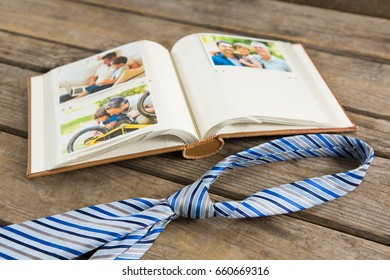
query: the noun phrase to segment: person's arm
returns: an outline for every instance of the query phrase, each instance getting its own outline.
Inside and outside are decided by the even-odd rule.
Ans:
[[[263,69],[261,68],[263,68],[262,65],[257,65],[250,62],[243,58],[242,58],[238,61],[242,64],[248,67],[257,68]]]
[[[99,86],[104,85],[114,84],[118,79],[119,77],[118,75],[118,78],[110,79],[103,80],[103,81],[98,84]]]
[[[135,69],[140,67],[140,66],[137,62],[132,60],[132,62],[131,60],[128,64],[128,67],[131,69]]]
[[[93,75],[90,79],[90,81],[88,85],[89,86],[90,86],[96,83],[97,78],[98,80],[98,75],[97,74]]]
[[[114,84],[119,78],[124,71],[124,67],[122,67],[121,66],[120,71],[118,71],[112,75],[111,79],[106,79],[99,83],[99,85],[107,85]]]

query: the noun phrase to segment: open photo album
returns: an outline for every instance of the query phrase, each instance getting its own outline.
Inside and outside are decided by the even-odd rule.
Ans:
[[[312,62],[302,45],[284,42],[222,34],[204,34],[190,34],[179,40],[170,51],[156,42],[143,40],[118,47],[61,67],[56,68],[43,75],[31,77],[29,81],[29,151],[27,177],[32,178],[131,158],[182,150],[184,158],[203,158],[221,150],[225,138],[267,135],[282,135],[303,133],[352,131],[356,129]]]

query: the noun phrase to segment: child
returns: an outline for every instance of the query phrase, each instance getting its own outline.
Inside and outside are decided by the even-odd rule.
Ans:
[[[102,122],[105,128],[109,130],[113,129],[115,125],[119,119],[118,119],[117,115],[112,115],[112,116],[106,111],[104,107],[101,107],[96,111],[94,115],[94,119],[99,123]]]
[[[98,123],[102,122],[105,128],[109,130],[113,129],[117,123],[117,122],[122,120],[129,121],[130,123],[130,118],[128,117],[124,114],[116,114],[110,115],[103,106],[95,112],[94,117],[95,120],[99,122]]]
[[[123,56],[122,56],[115,58],[111,66],[115,69],[114,70],[110,79],[106,79],[102,81],[98,84],[94,84],[89,86],[85,88],[85,91],[79,94],[75,99],[77,99],[87,95],[87,94],[91,94],[96,92],[113,86],[120,76],[126,69],[127,58]]]
[[[115,69],[113,73],[111,78],[114,83],[117,81],[120,76],[126,69],[126,64],[128,60],[126,57],[120,56],[114,60],[112,67]]]

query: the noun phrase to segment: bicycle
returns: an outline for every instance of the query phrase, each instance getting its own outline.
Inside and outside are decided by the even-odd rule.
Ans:
[[[147,111],[147,107],[145,106],[145,102],[148,97],[150,94],[150,92],[148,91],[141,96],[137,103],[137,109],[140,113],[146,117],[151,118],[155,118],[156,116],[155,112],[151,112]]]
[[[109,130],[104,127],[100,126],[93,126],[85,128],[77,132],[70,140],[67,146],[67,152],[70,153],[96,144],[107,140],[117,136],[125,134],[148,126],[152,124],[138,124],[133,121],[129,120],[121,120],[117,122],[112,130]],[[145,92],[140,98],[137,103],[137,108],[139,112],[143,115],[148,118],[155,118],[157,114],[147,111],[145,104],[145,101],[150,94],[150,92]]]
[[[70,140],[67,146],[67,152],[71,153],[78,150],[95,145],[96,144],[127,133],[149,126],[151,124],[135,124],[127,120],[120,120],[111,131],[101,126],[94,126],[85,128],[76,133]]]

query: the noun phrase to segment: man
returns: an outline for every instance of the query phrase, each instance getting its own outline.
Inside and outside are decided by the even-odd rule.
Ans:
[[[114,70],[111,66],[114,61],[117,57],[116,53],[114,52],[110,52],[103,56],[101,59],[103,63],[98,67],[95,73],[90,79],[88,86],[85,89],[85,91],[78,95],[75,99],[80,98],[88,94],[94,93],[101,90],[111,87],[113,83],[109,84],[105,84],[105,81],[109,80],[113,77],[112,76]]]
[[[260,42],[252,42],[252,44],[251,45],[258,55],[257,57],[259,60],[263,65],[265,69],[269,70],[273,70],[291,72],[290,68],[285,61],[272,55],[268,46]]]
[[[215,44],[219,47],[220,52],[217,53],[217,55],[213,55],[212,58],[214,65],[233,66],[244,66],[240,63],[239,59],[241,59],[242,58],[238,55],[234,53],[234,48],[232,44],[226,41],[219,41]]]
[[[136,123],[141,124],[153,124],[157,123],[157,118],[149,118],[143,115],[138,111],[137,106],[137,101],[132,105],[130,104],[130,100],[122,97],[115,97],[108,101],[105,107],[107,112],[111,115],[115,115],[124,114]],[[150,95],[144,101],[145,110],[151,113],[154,113],[154,107]]]
[[[236,42],[234,45],[235,49],[242,55],[242,58],[239,60],[241,64],[242,64],[248,67],[257,68],[263,68],[263,66],[261,62],[256,58],[257,54],[256,56],[251,54],[249,46],[248,46],[245,44],[240,42]]]

